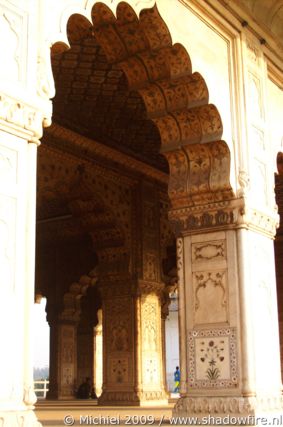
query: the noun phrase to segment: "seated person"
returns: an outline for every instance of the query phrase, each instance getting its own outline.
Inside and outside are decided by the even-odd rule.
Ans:
[[[77,393],[77,398],[80,399],[88,399],[90,398],[91,390],[91,382],[89,377],[86,377],[85,381],[79,386]]]

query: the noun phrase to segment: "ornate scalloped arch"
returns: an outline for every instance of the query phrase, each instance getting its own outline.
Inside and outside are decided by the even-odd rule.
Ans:
[[[93,33],[110,63],[120,67],[126,76],[130,90],[135,90],[141,95],[149,118],[159,130],[161,141],[161,151],[167,159],[170,169],[169,192],[172,208],[176,209],[233,199],[234,195],[229,181],[230,167],[230,151],[227,144],[221,140],[222,132],[222,122],[217,108],[208,102],[209,97],[206,83],[200,74],[192,71],[190,58],[185,48],[179,43],[173,44],[169,30],[152,1],[124,2],[88,1],[83,11],[75,11],[92,21]],[[66,19],[74,9],[66,9],[61,16],[61,33],[67,24]],[[69,39],[73,37],[69,30]]]
[[[61,316],[61,320],[74,320],[79,321],[81,310],[81,306],[80,302],[81,298],[85,295],[89,287],[96,285],[98,278],[98,274],[95,268],[86,275],[82,275],[78,281],[71,284],[68,292],[65,293],[63,297],[63,310]]]

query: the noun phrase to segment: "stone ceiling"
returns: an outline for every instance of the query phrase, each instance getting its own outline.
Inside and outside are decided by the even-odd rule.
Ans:
[[[72,48],[61,53],[57,53],[56,48],[53,50],[52,65],[56,88],[56,95],[54,99],[54,112],[53,121],[72,130],[125,153],[164,171],[168,171],[167,163],[163,156],[159,154],[160,144],[160,139],[158,131],[154,124],[146,118],[146,111],[142,100],[139,94],[128,90],[125,76],[118,66],[109,64],[106,59],[92,32],[92,25],[79,15],[73,15],[70,19],[68,25],[68,37]]]
[[[268,32],[270,32],[277,40],[281,44],[281,48],[283,48],[283,0],[225,0],[225,4],[230,4],[233,8],[233,5],[240,8],[246,12],[247,12],[251,19],[259,24],[263,28]]]

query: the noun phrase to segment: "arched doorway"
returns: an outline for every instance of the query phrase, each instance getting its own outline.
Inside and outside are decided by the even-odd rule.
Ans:
[[[117,17],[101,2],[92,7],[92,23],[79,14],[72,15],[67,24],[67,32],[70,48],[67,52],[60,42],[52,47],[52,65],[57,93],[54,100],[54,122],[43,138],[43,149],[54,154],[64,162],[74,163],[80,159],[77,169],[80,178],[76,184],[68,184],[69,166],[62,172],[56,167],[63,180],[57,187],[68,186],[67,204],[85,229],[92,237],[100,269],[104,307],[103,311],[104,349],[107,358],[104,362],[104,390],[100,402],[119,404],[150,404],[153,400],[165,401],[164,344],[161,322],[161,303],[165,289],[162,276],[162,253],[174,241],[173,230],[178,236],[182,230],[212,225],[211,216],[192,219],[192,223],[183,221],[182,214],[189,206],[194,208],[205,203],[219,203],[234,197],[229,183],[230,159],[228,146],[221,139],[222,123],[217,109],[208,102],[208,92],[203,78],[197,73],[192,73],[190,58],[181,44],[172,45],[171,36],[156,7],[142,10],[139,18],[128,4],[122,2],[117,7]],[[117,211],[116,218],[122,225],[123,232],[110,228],[104,218],[97,227],[95,203],[90,198],[100,196],[108,209]],[[217,211],[214,222],[221,227],[232,222],[232,216]],[[183,393],[187,387],[187,370],[184,355],[184,344],[181,339]],[[169,163],[170,173],[166,162],[159,152],[160,148]],[[105,165],[110,177],[104,181]],[[116,303],[118,310],[113,306],[113,295],[117,297]],[[113,185],[113,180],[121,180],[120,186]],[[116,319],[107,324],[115,312]],[[128,307],[134,308],[129,317]],[[170,205],[170,224],[167,218]],[[183,323],[180,332],[185,332]]]

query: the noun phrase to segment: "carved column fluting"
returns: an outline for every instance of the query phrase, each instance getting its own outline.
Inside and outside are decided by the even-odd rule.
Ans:
[[[53,319],[49,321],[50,329],[50,376],[49,391],[47,395],[47,399],[74,399],[77,385],[77,322],[69,320]]]

